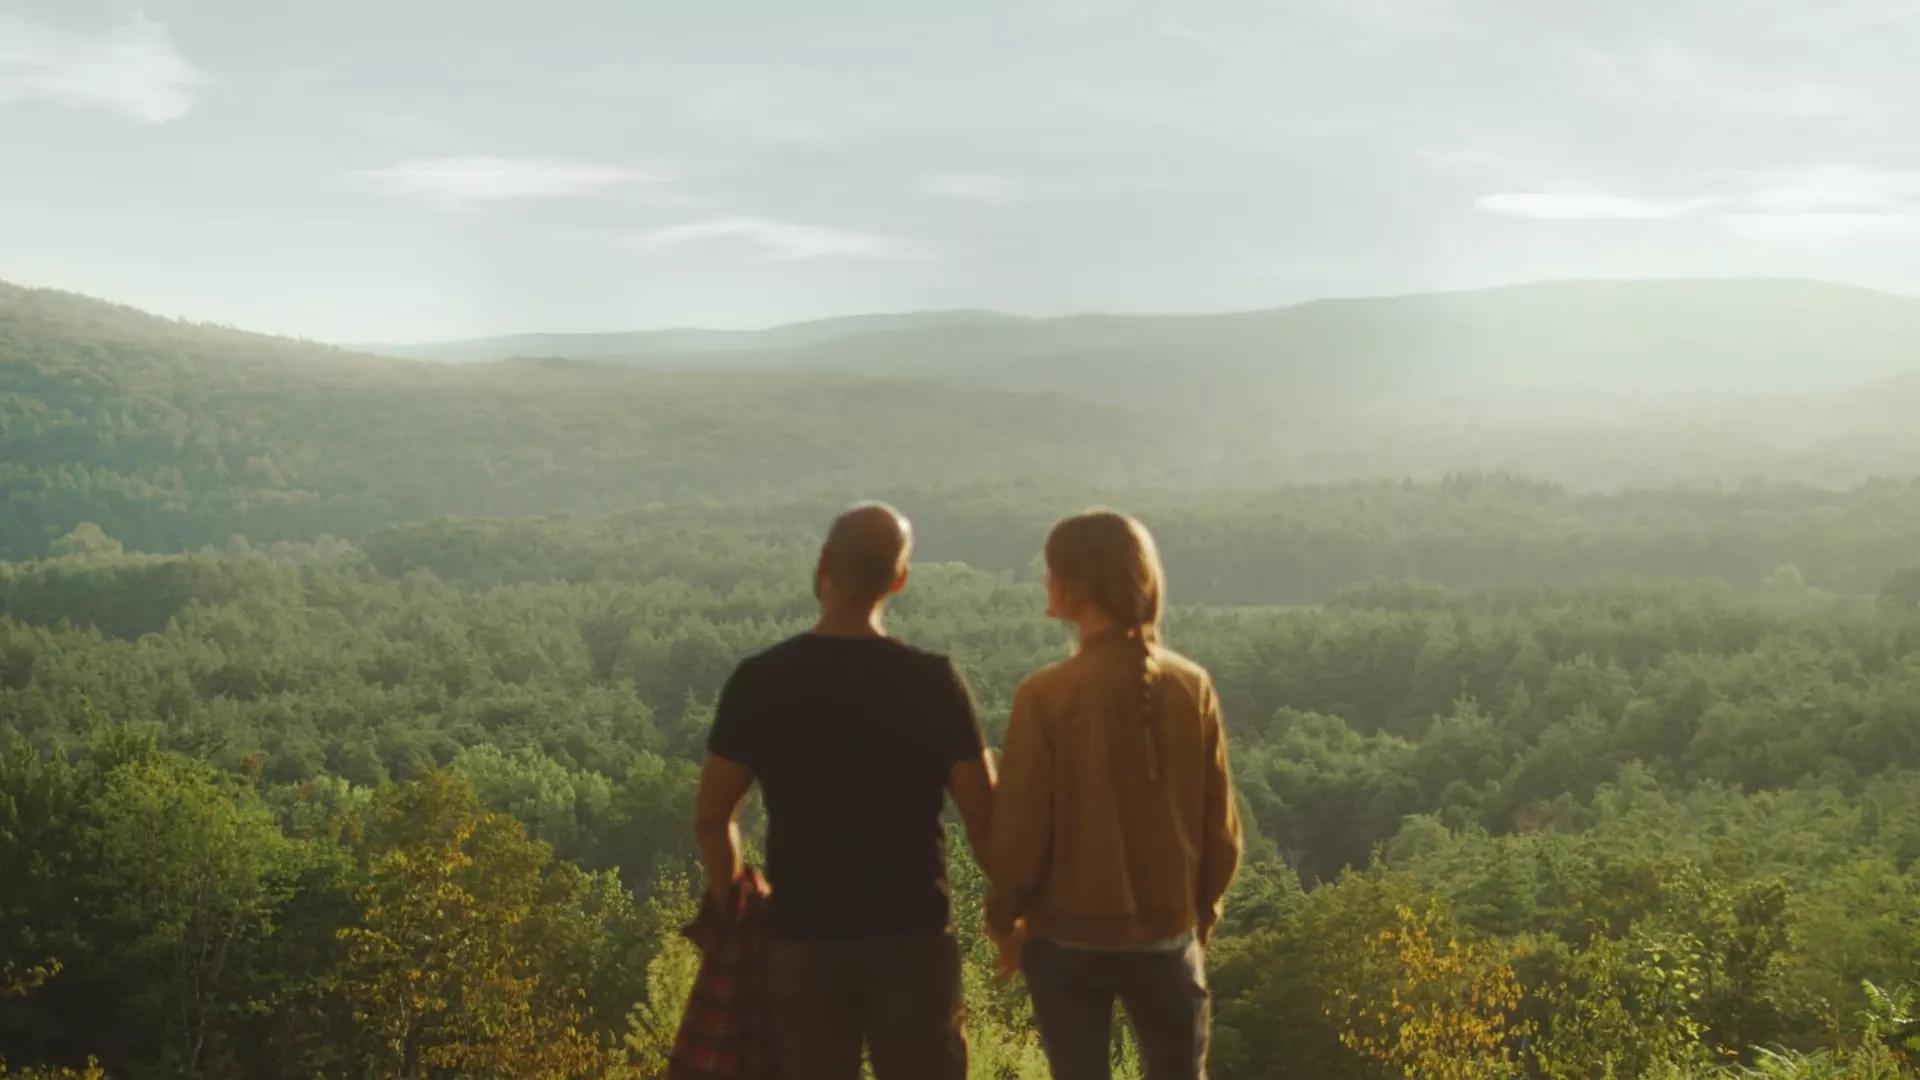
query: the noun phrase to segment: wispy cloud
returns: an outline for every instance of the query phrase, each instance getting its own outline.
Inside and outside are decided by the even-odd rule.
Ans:
[[[898,126],[903,121],[900,109],[883,95],[868,94],[842,85],[842,79],[822,72],[756,68],[750,70],[693,68],[665,73],[675,81],[667,90],[705,130],[768,143],[821,146],[839,143],[866,133]]]
[[[388,193],[457,201],[485,201],[582,196],[625,185],[666,183],[671,177],[655,169],[569,159],[520,159],[489,156],[466,156],[406,161],[387,168],[362,170],[354,174],[358,179]]]
[[[1920,208],[1920,172],[1882,169],[1855,165],[1825,165],[1791,169],[1743,173],[1737,178],[1750,190],[1746,201],[1757,211],[1784,213],[1856,212],[1861,211],[1886,212]]]
[[[1815,6],[1810,14],[1838,30],[1846,32],[1879,28],[1920,20],[1920,9],[1908,0],[1868,0],[1858,3],[1834,2]]]
[[[1595,49],[1576,49],[1572,55],[1600,91],[1617,96],[1635,98],[1653,105],[1768,120],[1862,125],[1881,116],[1882,106],[1874,94],[1862,87],[1844,82],[1786,78],[1775,73],[1760,81],[1736,76],[1701,54],[1669,42],[1650,47],[1618,52]]]
[[[151,123],[163,123],[186,115],[207,78],[179,53],[164,25],[136,12],[127,15],[114,25],[88,31],[36,20],[23,14],[0,12],[0,105],[22,101],[44,101],[68,106],[105,109]]]
[[[1310,5],[1309,9],[1357,20],[1363,25],[1388,33],[1440,33],[1451,35],[1474,31],[1490,22],[1483,9],[1477,11],[1472,0],[1320,0],[1317,4]]]
[[[1534,192],[1530,193],[1496,193],[1480,197],[1475,204],[1479,209],[1497,214],[1542,220],[1654,220],[1687,217],[1712,204],[1713,199],[1652,200],[1600,193],[1574,193]]]
[[[1731,106],[1751,112],[1791,120],[1847,122],[1860,122],[1872,119],[1880,113],[1881,107],[1876,97],[1862,88],[1828,83],[1800,82],[1773,87],[1757,88],[1726,87],[1720,90],[1721,98]]]
[[[1233,43],[1231,39],[1183,19],[1170,17],[1163,19],[1154,25],[1153,31],[1156,36],[1218,53],[1233,52]]]
[[[954,173],[933,175],[923,178],[922,187],[930,195],[990,205],[1004,205],[1014,201],[1021,195],[1021,183],[1012,177],[990,174]]]
[[[634,237],[633,244],[644,249],[661,250],[716,240],[736,240],[755,246],[767,260],[786,261],[837,258],[875,260],[914,258],[918,253],[912,246],[895,237],[855,230],[809,225],[755,217],[733,217],[670,226]]]
[[[1879,239],[1911,240],[1920,233],[1920,172],[1884,169],[1855,165],[1825,165],[1747,173],[1736,178],[1746,189],[1738,208],[1715,216],[1714,221],[1735,238],[1755,242],[1811,245]]]
[[[1920,237],[1920,210],[1904,212],[1875,213],[1865,212],[1732,213],[1715,216],[1714,222],[1736,239],[1763,243],[1818,246],[1842,242],[1870,240],[1912,240]]]
[[[1857,165],[1825,164],[1790,169],[1740,172],[1698,178],[1701,195],[1682,199],[1650,200],[1589,191],[1492,194],[1476,200],[1477,207],[1491,213],[1548,221],[1598,221],[1698,219],[1745,243],[1810,245],[1900,240],[1908,243],[1920,234],[1920,171],[1891,170]]]

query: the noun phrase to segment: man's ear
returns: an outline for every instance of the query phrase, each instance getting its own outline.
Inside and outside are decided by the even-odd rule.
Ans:
[[[910,569],[903,567],[889,587],[888,595],[896,595],[903,591],[907,584],[910,574]]]
[[[817,599],[824,599],[824,594],[828,581],[828,555],[826,549],[823,547],[816,562],[813,581],[815,595]]]

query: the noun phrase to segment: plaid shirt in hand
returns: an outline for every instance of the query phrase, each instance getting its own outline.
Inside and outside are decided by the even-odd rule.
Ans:
[[[766,885],[758,872],[749,867],[743,880],[735,885],[729,904],[731,910],[723,913],[709,896],[696,919],[681,932],[702,952],[702,961],[669,1062],[666,1080],[775,1080],[777,1074],[766,998],[767,908]]]

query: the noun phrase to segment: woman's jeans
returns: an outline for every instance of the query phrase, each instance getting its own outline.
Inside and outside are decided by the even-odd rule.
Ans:
[[[1210,1024],[1210,997],[1204,972],[1204,951],[1197,941],[1178,951],[1111,952],[1076,949],[1035,938],[1023,947],[1022,965],[1033,1002],[1036,1022],[1055,1080],[1111,1080],[1110,1052],[1114,1001],[1123,1005],[1140,1051],[1146,1080],[1205,1080]]]

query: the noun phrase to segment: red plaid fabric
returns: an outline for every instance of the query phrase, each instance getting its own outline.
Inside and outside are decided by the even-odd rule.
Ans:
[[[776,1080],[777,1072],[766,995],[768,889],[758,871],[748,867],[745,879],[735,887],[726,912],[721,911],[709,896],[698,915],[681,933],[702,952],[702,960],[670,1058],[666,1080]]]

